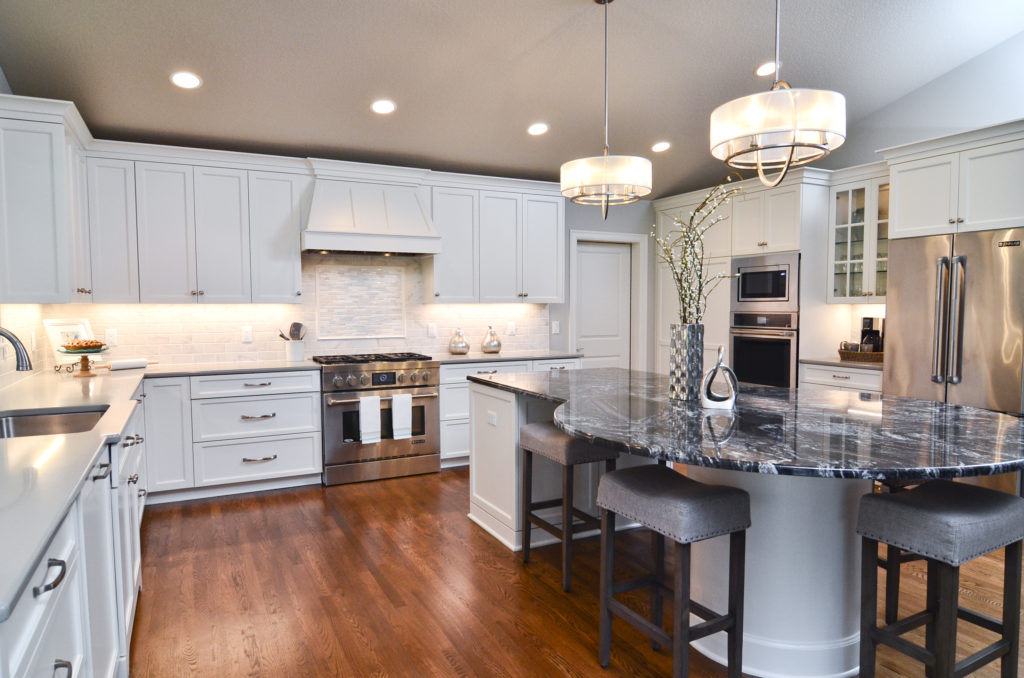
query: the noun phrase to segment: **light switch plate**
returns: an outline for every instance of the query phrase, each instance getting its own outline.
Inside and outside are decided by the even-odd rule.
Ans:
[[[241,326],[242,343],[253,343],[253,331],[252,326]]]
[[[495,411],[487,411],[487,423],[491,426],[497,427],[498,422],[497,415]]]
[[[437,337],[437,324],[433,322],[429,322],[427,326],[427,331],[428,337],[433,338]]]
[[[556,320],[551,321],[551,334],[556,335],[560,333],[560,322]]]
[[[110,346],[117,346],[118,342],[118,333],[117,329],[113,328],[109,328],[105,330],[105,343]]]
[[[506,335],[511,336],[516,336],[516,323],[513,321],[508,321],[506,328]]]

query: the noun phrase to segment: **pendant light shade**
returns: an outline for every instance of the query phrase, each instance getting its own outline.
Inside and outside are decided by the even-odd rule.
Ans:
[[[714,109],[710,119],[710,150],[712,155],[733,168],[741,170],[756,170],[763,184],[770,187],[778,185],[785,177],[789,169],[819,160],[843,144],[846,136],[846,117],[845,96],[834,91],[814,89],[793,89],[778,76],[781,69],[780,52],[781,0],[776,0],[775,81],[771,90],[735,99]],[[779,171],[774,179],[768,179],[766,172]]]
[[[604,155],[577,159],[564,163],[561,167],[561,194],[579,204],[602,205],[620,205],[634,202],[650,193],[652,189],[652,163],[646,158],[634,156],[612,155]]]
[[[606,219],[608,206],[630,204],[651,193],[652,187],[652,165],[649,159],[636,156],[608,155],[608,6],[613,0],[594,0],[604,7],[604,155],[581,158],[564,163],[560,172],[560,186],[562,195],[577,204],[600,205]]]

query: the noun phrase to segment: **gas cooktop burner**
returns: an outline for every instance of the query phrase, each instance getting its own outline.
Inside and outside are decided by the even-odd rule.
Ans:
[[[432,360],[431,356],[415,353],[403,352],[401,353],[361,354],[347,355],[315,356],[311,359],[316,363],[324,365],[359,364],[382,362],[419,362]]]

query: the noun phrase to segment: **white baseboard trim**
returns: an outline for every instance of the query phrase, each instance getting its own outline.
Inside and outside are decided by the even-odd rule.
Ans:
[[[311,485],[320,485],[322,477],[320,473],[308,475],[279,479],[249,482],[209,487],[182,489],[149,494],[146,499],[146,505],[152,505],[217,497]]]

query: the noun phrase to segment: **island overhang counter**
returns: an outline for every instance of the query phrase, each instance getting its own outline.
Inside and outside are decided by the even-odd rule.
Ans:
[[[621,369],[604,368],[569,371],[471,376],[471,447],[516,458],[513,427],[548,415],[566,433],[627,454],[685,464],[687,475],[702,482],[737,486],[750,492],[753,525],[748,532],[743,673],[760,676],[850,676],[858,672],[859,557],[860,543],[854,532],[858,499],[872,490],[872,480],[917,480],[977,476],[1013,472],[1024,468],[1024,419],[979,409],[919,400],[819,388],[794,390],[741,385],[735,411],[703,410],[699,404],[670,401],[667,376]],[[725,605],[727,541],[720,538],[696,546],[693,553],[693,598],[713,608]],[[471,517],[500,537],[486,522],[493,507],[479,502],[478,484],[500,485],[501,476],[475,482],[482,474],[471,451]],[[716,634],[694,644],[703,654],[724,663],[724,640]],[[506,497],[514,504],[518,477],[505,466]],[[501,416],[500,406],[512,402],[515,417]],[[501,438],[507,441],[502,451],[494,447]],[[502,539],[514,549],[517,541]]]

